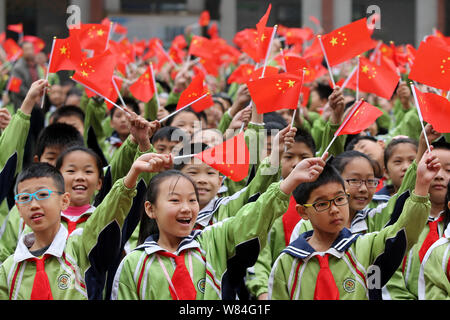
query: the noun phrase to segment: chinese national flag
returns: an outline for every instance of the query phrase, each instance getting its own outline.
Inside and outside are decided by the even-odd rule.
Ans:
[[[152,98],[155,92],[154,91],[153,74],[152,76],[150,67],[148,67],[145,73],[142,74],[129,88],[130,92],[132,93],[135,98],[146,103]]]
[[[302,43],[306,41],[310,40],[313,38],[314,34],[313,30],[311,28],[305,27],[307,28],[288,28],[285,35],[286,39],[286,42],[288,45],[296,43]]]
[[[110,25],[94,24],[81,24],[79,29],[73,28],[75,27],[70,28],[70,34],[76,33],[79,39],[81,49],[87,49],[94,50],[95,54],[101,53],[105,51],[107,43],[109,37]]]
[[[210,15],[209,11],[206,10],[201,12],[198,22],[199,25],[203,27],[208,26],[210,21]]]
[[[266,66],[264,73],[264,77],[266,77],[278,74],[279,71],[277,67],[270,66]],[[259,68],[253,71],[252,75],[251,73],[250,81],[256,80],[261,78],[264,68],[262,67]]]
[[[13,39],[9,38],[8,39],[7,38],[3,44],[3,47],[7,55],[7,60],[10,61],[14,61],[16,60],[22,55],[23,51],[21,48]]]
[[[376,46],[377,42],[372,39],[367,25],[367,18],[363,18],[335,30],[323,36],[322,41],[328,60],[330,66],[337,65],[371,49]]]
[[[198,36],[194,35],[190,44],[188,54],[193,55],[209,60],[213,59],[214,57],[212,52],[213,52],[215,48],[212,42],[207,38],[200,36]]]
[[[118,23],[115,23],[114,26],[114,32],[118,34],[126,35],[128,33],[128,29],[124,26]]]
[[[244,132],[241,133],[212,148],[207,149],[200,153],[194,156],[229,178],[234,181],[240,181],[248,175],[250,154],[244,138]]]
[[[179,101],[178,101],[176,110],[180,109],[191,103],[199,98],[205,94],[209,92],[207,87],[204,84],[204,77],[203,73],[198,73],[192,80],[188,87],[181,93]],[[210,94],[202,99],[190,106],[194,111],[199,112],[211,107],[214,103]]]
[[[382,111],[370,104],[362,100],[356,104],[344,120],[340,127],[339,127],[335,133],[335,136],[343,135],[348,134],[357,134],[361,132],[370,126],[378,117],[382,115]]]
[[[282,109],[296,109],[298,105],[301,87],[302,85],[302,80],[299,76],[287,73],[283,73],[281,74],[274,75],[251,81],[247,83],[248,89],[252,99],[255,104],[259,114],[270,112]]]
[[[448,116],[450,113],[450,102],[446,98],[436,94],[432,93],[423,93],[414,86],[412,86],[418,101],[419,105],[420,111],[424,120],[432,125],[434,130],[441,133],[450,133],[450,121],[448,121]]]
[[[238,83],[239,84],[243,84],[249,81],[254,69],[254,66],[250,64],[241,64],[231,73],[227,80],[227,83],[230,84],[234,82]]]
[[[217,23],[214,22],[209,28],[207,32],[211,39],[214,39],[219,37],[219,31]]]
[[[55,73],[60,70],[75,70],[80,63],[82,59],[82,53],[80,45],[76,38],[72,35],[67,38],[63,39],[55,39],[51,62],[49,66],[49,73]]]
[[[77,81],[91,88],[99,93],[100,95],[107,96],[110,90],[112,75],[113,77],[113,72],[116,65],[116,61],[115,56],[108,50],[99,55],[87,59],[83,59],[77,67],[75,71],[76,71],[72,78]]]
[[[417,81],[430,86],[448,91],[450,90],[450,49],[439,46],[432,42],[424,42],[422,41],[416,54],[413,66],[409,75],[409,79]]]
[[[11,77],[9,81],[8,86],[9,87],[5,90],[8,91],[10,91],[18,93],[20,92],[20,87],[22,83],[22,80],[19,78],[12,76]]]
[[[288,54],[284,55],[284,62],[286,66],[286,72],[291,73],[297,74],[301,74],[302,69],[308,67],[308,63],[307,63],[306,59],[303,58],[299,56],[291,54]]]
[[[23,33],[23,24],[21,23],[17,24],[14,24],[8,25],[7,29],[9,30],[20,34],[21,33]]]
[[[399,77],[397,73],[387,67],[379,66],[375,63],[372,63],[370,60],[360,56],[359,81],[359,89],[364,92],[376,94],[377,95],[388,100],[390,100],[399,81]]]

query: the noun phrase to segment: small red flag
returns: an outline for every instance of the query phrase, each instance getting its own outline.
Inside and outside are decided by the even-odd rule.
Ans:
[[[6,91],[11,91],[17,93],[21,92],[20,91],[20,88],[22,83],[22,79],[19,78],[14,76],[11,76],[9,80],[8,85],[6,89]]]
[[[23,53],[23,51],[21,48],[13,39],[9,38],[8,39],[7,38],[3,44],[3,47],[7,55],[7,60],[10,61],[14,61],[18,59]]]
[[[118,23],[114,23],[114,32],[118,34],[126,35],[128,32],[128,31],[127,27],[124,26]]]
[[[332,66],[339,64],[348,60],[373,48],[376,46],[377,42],[371,38],[367,24],[367,18],[363,18],[335,30],[323,36],[322,41],[328,60],[329,65]]]
[[[49,73],[55,73],[60,70],[75,70],[77,66],[81,63],[82,57],[82,52],[79,43],[76,38],[72,35],[67,38],[63,39],[55,39],[51,62],[49,66]]]
[[[23,24],[21,23],[17,24],[12,24],[7,26],[8,31],[9,30],[20,34],[21,33],[23,33]]]
[[[282,109],[296,109],[298,105],[301,87],[302,85],[302,80],[299,76],[287,73],[280,74],[274,75],[251,81],[247,83],[248,89],[250,94],[259,114],[270,112]]]
[[[198,36],[194,35],[190,44],[188,54],[193,55],[209,60],[214,58],[213,52],[215,48],[212,42],[207,38],[200,36]]]
[[[213,23],[212,23],[207,32],[211,39],[214,39],[219,37],[219,31],[218,26],[216,22],[215,22]]]
[[[210,21],[210,15],[209,11],[206,10],[201,12],[198,22],[199,25],[203,27],[208,26]]]
[[[69,29],[71,35],[75,33],[79,40],[81,49],[85,49],[94,50],[96,55],[105,51],[107,43],[109,37],[110,25],[106,26],[101,24],[81,24],[79,30],[73,26]]]
[[[204,77],[203,73],[198,73],[192,80],[188,87],[181,93],[177,106],[176,110],[180,109],[198,99],[205,94],[209,92],[208,88],[204,84]],[[191,104],[191,108],[197,112],[202,111],[210,107],[214,104],[214,102],[210,94],[202,99],[192,105]]]
[[[153,75],[149,66],[146,71],[129,87],[130,92],[132,93],[135,98],[146,103],[154,96],[154,90]]]
[[[450,113],[450,102],[445,98],[439,95],[432,93],[424,93],[422,92],[414,86],[412,86],[416,96],[423,119],[423,120],[432,125],[434,130],[441,133],[450,133],[450,121],[448,121],[448,116]]]
[[[227,83],[230,84],[234,82],[238,83],[239,84],[243,84],[250,80],[252,74],[254,69],[254,66],[250,64],[241,64],[231,73],[227,80]]]
[[[286,43],[289,45],[297,43],[302,43],[306,41],[310,40],[314,37],[314,33],[312,29],[307,27],[303,28],[288,28],[285,35],[286,39]]]
[[[241,133],[212,148],[209,148],[194,156],[229,178],[234,181],[240,181],[248,175],[250,154],[245,141],[244,132]]]
[[[110,101],[116,102],[119,96],[119,93],[121,89],[123,82],[121,78],[114,76],[113,76],[108,92],[106,96]],[[109,111],[110,110],[115,106],[113,104],[106,100],[105,101],[106,105]],[[114,80],[117,87],[117,91],[112,82]]]
[[[115,55],[108,50],[99,55],[87,59],[83,59],[77,68],[75,73],[72,78],[94,90],[99,94],[105,96],[109,93],[114,69],[116,65]]]
[[[381,110],[370,104],[362,100],[356,104],[344,120],[340,127],[339,127],[335,133],[335,136],[338,136],[346,134],[357,134],[361,132],[367,128],[379,117],[383,114]]]
[[[422,41],[416,54],[413,66],[409,75],[409,79],[417,81],[430,86],[448,91],[450,90],[450,49],[439,46],[434,42]]]

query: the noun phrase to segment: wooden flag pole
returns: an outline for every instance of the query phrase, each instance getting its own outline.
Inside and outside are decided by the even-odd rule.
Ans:
[[[329,75],[333,85],[333,90],[336,85],[334,80],[331,68],[329,64],[325,49],[322,42],[321,35],[319,35],[317,36],[322,50],[325,60],[327,64],[327,70],[328,68]]]
[[[45,80],[46,81],[48,81],[48,77],[51,64],[53,54],[54,46],[56,38],[57,37],[53,37],[53,39],[50,56],[49,59],[49,63],[47,69]],[[43,107],[45,98],[46,88],[47,87],[44,87],[43,94],[41,102],[41,110]]]
[[[429,153],[431,150],[427,135],[426,134],[425,129],[423,123],[424,120],[423,119],[419,104],[415,90],[415,87],[413,83],[410,83],[411,88],[413,95],[416,107],[421,125],[425,139]]]

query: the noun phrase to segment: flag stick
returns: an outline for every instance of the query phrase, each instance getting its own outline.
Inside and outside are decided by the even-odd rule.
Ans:
[[[447,100],[450,100],[450,89],[447,93],[447,97],[446,95]]]
[[[93,92],[97,95],[103,98],[110,103],[121,110],[125,112],[129,113],[129,111],[125,109],[118,105],[114,102],[108,98],[102,95],[95,90],[84,84],[76,80],[71,77],[71,81],[72,80],[83,86],[89,90]]]
[[[318,37],[321,48],[324,55],[325,61],[326,61],[329,73],[329,75],[331,79],[333,86],[333,90],[335,86],[335,82],[333,77],[331,68],[329,64],[325,49],[322,42],[321,35],[316,36]]]
[[[195,103],[202,99],[210,94],[208,91],[207,93],[206,93],[197,99],[191,102],[179,109],[168,115],[162,119],[157,121],[159,121],[161,123],[163,122],[172,116],[173,116],[179,112],[185,109]]]
[[[284,52],[283,48],[280,48],[280,53],[282,57],[283,67],[283,68],[286,73],[287,69],[286,64],[284,57]]]
[[[355,66],[354,68],[348,76],[344,82],[341,87],[341,91],[343,91],[346,87],[348,83],[351,79],[357,70],[358,66]]]
[[[359,73],[360,65],[360,57],[358,54],[357,59],[357,67],[356,90],[356,99],[354,100],[358,101],[359,99],[359,79],[360,71]]]
[[[382,42],[383,41],[379,40],[376,47],[375,48],[371,55],[369,59],[372,63],[373,62],[377,55],[379,50],[380,45],[381,47]]]
[[[183,159],[190,158],[196,155],[193,154],[191,154],[187,155],[175,156],[173,159],[174,161]]]
[[[157,90],[155,77],[153,68],[153,64],[151,62],[149,65],[150,72],[151,72],[153,88],[154,92],[154,94],[157,104],[157,110],[161,109],[160,108],[160,104],[158,96],[158,94]]]
[[[119,79],[126,83],[131,84],[135,82],[129,80],[116,75],[113,75],[113,78]]]
[[[115,89],[121,102],[123,107],[124,107],[125,109],[126,105],[121,95],[120,90],[119,90],[117,85],[114,79],[114,77],[112,77],[112,82]]]
[[[332,145],[334,141],[335,141],[338,136],[336,135],[334,135],[333,138],[330,143],[325,150],[322,155],[322,157],[326,154]]]
[[[113,32],[113,28],[114,24],[113,22],[110,22],[110,27],[108,33],[107,42],[106,40],[105,50],[107,50],[109,45],[109,41],[111,37],[111,33]]]
[[[423,119],[422,115],[415,90],[415,85],[414,87],[413,83],[410,83],[411,88],[414,98],[415,103],[419,118],[422,128],[425,139],[427,146],[429,152],[431,152],[430,145],[425,130],[423,123],[424,120]]]
[[[268,47],[266,52],[266,56],[264,62],[263,70],[261,75],[260,78],[264,78],[264,76],[267,64],[270,54],[272,43],[277,31],[277,25],[274,25],[273,30]]]
[[[48,81],[49,70],[50,70],[53,53],[56,37],[53,37],[53,39],[50,56],[49,59],[49,63],[47,69],[45,80],[46,81]],[[41,102],[41,110],[43,107],[45,98],[46,88],[47,87],[44,87],[43,94]]]

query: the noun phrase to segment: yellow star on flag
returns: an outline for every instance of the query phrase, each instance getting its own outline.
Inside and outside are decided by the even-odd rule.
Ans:
[[[101,28],[100,30],[97,31],[97,35],[99,36],[103,36],[104,32]]]
[[[81,73],[84,77],[88,77],[88,73],[83,70],[82,69]]]
[[[289,87],[293,87],[295,83],[295,81],[291,80],[289,80],[285,83],[287,83]]]
[[[337,45],[337,38],[333,37],[331,41],[330,42],[333,46]]]
[[[365,73],[367,73],[369,70],[368,66],[366,65],[365,64],[362,68],[362,72]]]
[[[65,55],[67,51],[67,48],[64,46],[60,48],[60,54]]]

